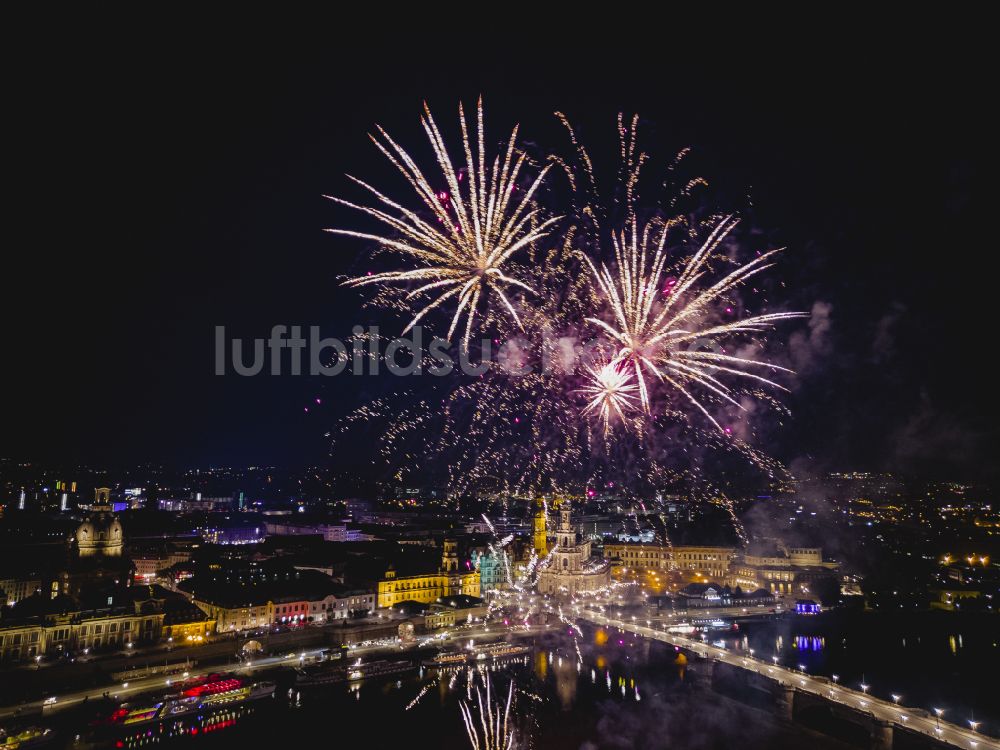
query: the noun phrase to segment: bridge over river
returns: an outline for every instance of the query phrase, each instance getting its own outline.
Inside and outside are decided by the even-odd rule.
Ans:
[[[579,618],[601,626],[615,628],[669,644],[685,652],[693,672],[715,685],[723,672],[746,687],[772,694],[775,713],[790,721],[799,721],[809,714],[821,712],[828,718],[860,726],[867,730],[872,750],[890,750],[897,738],[906,746],[955,747],[965,750],[1000,750],[1000,742],[973,730],[945,720],[924,710],[900,705],[843,686],[823,676],[817,676],[708,644],[666,630],[667,624],[659,623],[663,629],[657,629],[651,621],[622,620],[590,609],[580,609],[574,613]]]

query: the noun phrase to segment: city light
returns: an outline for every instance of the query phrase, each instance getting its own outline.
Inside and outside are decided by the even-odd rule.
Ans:
[[[640,42],[602,66],[585,44],[550,65],[544,35],[523,32],[497,48],[473,34],[435,42],[413,31],[417,52],[372,41],[362,56],[339,51],[320,67],[219,51],[201,61],[186,38],[166,57],[143,45],[94,66],[114,35],[80,31],[80,54],[64,55],[59,92],[11,102],[12,117],[50,122],[85,123],[79,139],[16,138],[32,179],[12,177],[40,239],[9,249],[10,399],[0,460],[0,750],[63,745],[135,750],[218,734],[215,745],[289,744],[513,750],[548,746],[815,747],[852,738],[877,746],[995,747],[995,622],[1000,596],[1000,487],[990,428],[1000,421],[989,360],[996,278],[988,269],[992,220],[976,159],[991,148],[988,23],[950,33],[938,12],[932,29],[984,60],[977,65],[920,42],[929,34],[881,35],[882,48],[917,39],[883,66],[863,49],[838,57],[836,93],[753,68],[756,55],[734,56],[735,96],[701,69],[732,45],[716,44],[693,67],[650,63]],[[928,87],[924,66],[955,90],[913,117],[898,102]],[[487,123],[485,98],[460,99],[482,60],[498,69],[482,83],[503,131]],[[749,732],[738,705],[769,713]],[[812,69],[798,53],[782,59],[789,74]],[[127,96],[93,96],[94,84],[110,81]]]

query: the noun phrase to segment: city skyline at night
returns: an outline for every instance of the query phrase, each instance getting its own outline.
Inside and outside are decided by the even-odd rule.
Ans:
[[[3,303],[9,325],[0,452],[0,749],[258,748],[285,744],[531,750],[710,748],[1000,749],[1000,712],[990,687],[1000,666],[1000,505],[991,345],[995,278],[989,258],[985,44],[948,52],[924,37],[870,25],[829,47],[810,38],[717,40],[693,53],[674,40],[647,45],[630,31],[627,52],[592,42],[566,52],[528,32],[494,50],[484,37],[371,42],[358,49],[297,38],[295,54],[280,54],[267,38],[181,34],[168,43],[106,32],[47,40],[12,84],[14,219],[23,239],[10,249]]]

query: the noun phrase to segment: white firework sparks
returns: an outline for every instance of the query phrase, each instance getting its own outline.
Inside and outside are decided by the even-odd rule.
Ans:
[[[460,708],[471,746],[475,750],[512,750],[516,747],[513,729],[508,727],[515,683],[511,680],[505,707],[501,708],[500,703],[494,704],[491,695],[491,681],[488,674],[484,677],[485,691],[477,687],[475,691],[479,710],[475,712],[466,700],[460,701]]]
[[[701,324],[712,306],[724,301],[728,294],[771,265],[777,250],[766,252],[712,283],[704,284],[708,260],[736,223],[728,217],[718,224],[698,251],[689,259],[676,279],[666,279],[668,253],[664,250],[670,223],[640,228],[634,217],[625,230],[612,234],[616,273],[602,263],[600,268],[587,257],[592,274],[612,315],[611,322],[594,316],[586,319],[607,334],[618,348],[615,363],[623,363],[634,373],[643,409],[650,412],[649,375],[677,390],[719,430],[724,431],[696,394],[693,385],[706,390],[737,408],[744,409],[731,387],[720,378],[732,375],[783,390],[787,388],[751,370],[792,372],[772,362],[724,353],[722,342],[733,335],[768,331],[778,321],[802,317],[805,313],[787,312],[759,314],[730,322]]]
[[[526,156],[515,149],[517,126],[510,135],[503,157],[495,156],[491,168],[487,167],[482,100],[478,104],[474,149],[462,105],[458,105],[465,162],[464,171],[453,164],[440,132],[426,104],[421,122],[432,146],[447,189],[438,191],[407,151],[398,144],[380,127],[372,140],[393,165],[400,170],[433,218],[424,218],[416,211],[401,205],[359,178],[348,177],[376,197],[380,207],[365,206],[327,195],[331,200],[371,216],[388,228],[386,235],[339,229],[326,230],[335,234],[370,240],[419,264],[414,268],[376,273],[347,280],[344,284],[355,287],[391,284],[417,284],[405,298],[426,300],[403,331],[404,335],[429,312],[449,301],[456,303],[447,337],[452,336],[464,314],[465,328],[462,343],[467,348],[480,302],[494,294],[519,327],[521,322],[509,295],[513,288],[533,293],[531,286],[505,271],[506,264],[517,251],[548,234],[548,229],[559,217],[542,219],[532,200],[549,167],[543,168],[519,199],[514,198]]]
[[[583,410],[583,415],[598,414],[603,423],[604,435],[608,434],[610,427],[610,420],[614,416],[625,422],[627,413],[636,409],[636,393],[640,388],[635,382],[633,371],[618,359],[597,368],[587,366],[588,383],[576,391],[589,399]]]

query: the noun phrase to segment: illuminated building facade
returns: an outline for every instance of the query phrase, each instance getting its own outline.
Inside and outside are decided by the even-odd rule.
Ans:
[[[137,583],[151,583],[160,579],[160,572],[168,569],[175,565],[187,562],[192,558],[190,552],[186,550],[160,549],[132,555],[132,560],[135,567],[135,578]],[[163,575],[163,581],[169,581],[170,575]]]
[[[316,624],[365,616],[373,612],[375,607],[375,590],[348,589],[334,581],[328,576],[317,571],[305,570],[265,579],[256,575],[234,583],[225,575],[214,579],[200,574],[181,582],[177,587],[216,623],[216,632],[240,631],[272,626],[297,627],[312,623]]]
[[[576,594],[596,591],[610,585],[610,565],[602,559],[591,557],[591,541],[582,539],[578,529],[572,523],[570,502],[564,501],[559,508],[560,521],[555,534],[555,547],[548,558],[549,562],[539,573],[537,589],[540,593],[561,596],[571,596]]]
[[[124,545],[124,534],[122,526],[112,508],[109,488],[97,488],[95,492],[95,501],[87,518],[77,529],[74,536],[76,549],[80,558],[100,557],[122,557]]]
[[[547,530],[547,522],[544,504],[539,500],[536,504],[536,509],[533,519],[533,548],[540,559],[548,553],[549,549]]]
[[[692,578],[700,577],[709,580],[723,580],[729,575],[730,565],[736,554],[735,547],[707,546],[674,546],[640,543],[617,543],[611,542],[604,545],[605,557],[612,561],[613,570],[616,574],[626,569],[642,571],[677,571]]]
[[[835,575],[840,563],[823,560],[821,547],[788,547],[779,542],[771,546],[763,547],[753,547],[731,564],[729,579],[732,585],[741,587],[745,590],[763,588],[777,595],[798,595],[809,592],[809,584],[820,579],[827,579]]]
[[[108,488],[97,488],[95,492],[95,499],[85,519],[68,539],[68,563],[48,587],[49,595],[53,598],[60,594],[76,598],[86,597],[89,592],[127,586],[133,579],[133,567],[130,559],[124,555],[125,536],[123,526],[113,511]]]
[[[41,588],[42,582],[38,577],[13,577],[9,578],[0,579],[0,605],[5,606],[10,606],[21,600],[30,596]]]
[[[398,576],[393,566],[387,570],[383,579],[378,582],[378,608],[388,608],[407,600],[431,604],[441,598],[460,594],[479,598],[481,591],[480,572],[474,569],[464,572],[460,570],[456,541],[445,539],[440,570],[432,573],[402,576]]]
[[[97,607],[93,601],[81,604],[69,596],[61,595],[54,598],[39,594],[25,599],[6,613],[0,624],[0,662],[26,661],[37,657],[105,650],[117,650],[154,643],[171,637],[175,645],[191,644],[212,631],[215,623],[181,596],[157,586],[137,586],[116,592]]]
[[[484,553],[473,553],[473,563],[480,576],[480,588],[481,596],[485,596],[490,590],[507,588],[506,551]]]

